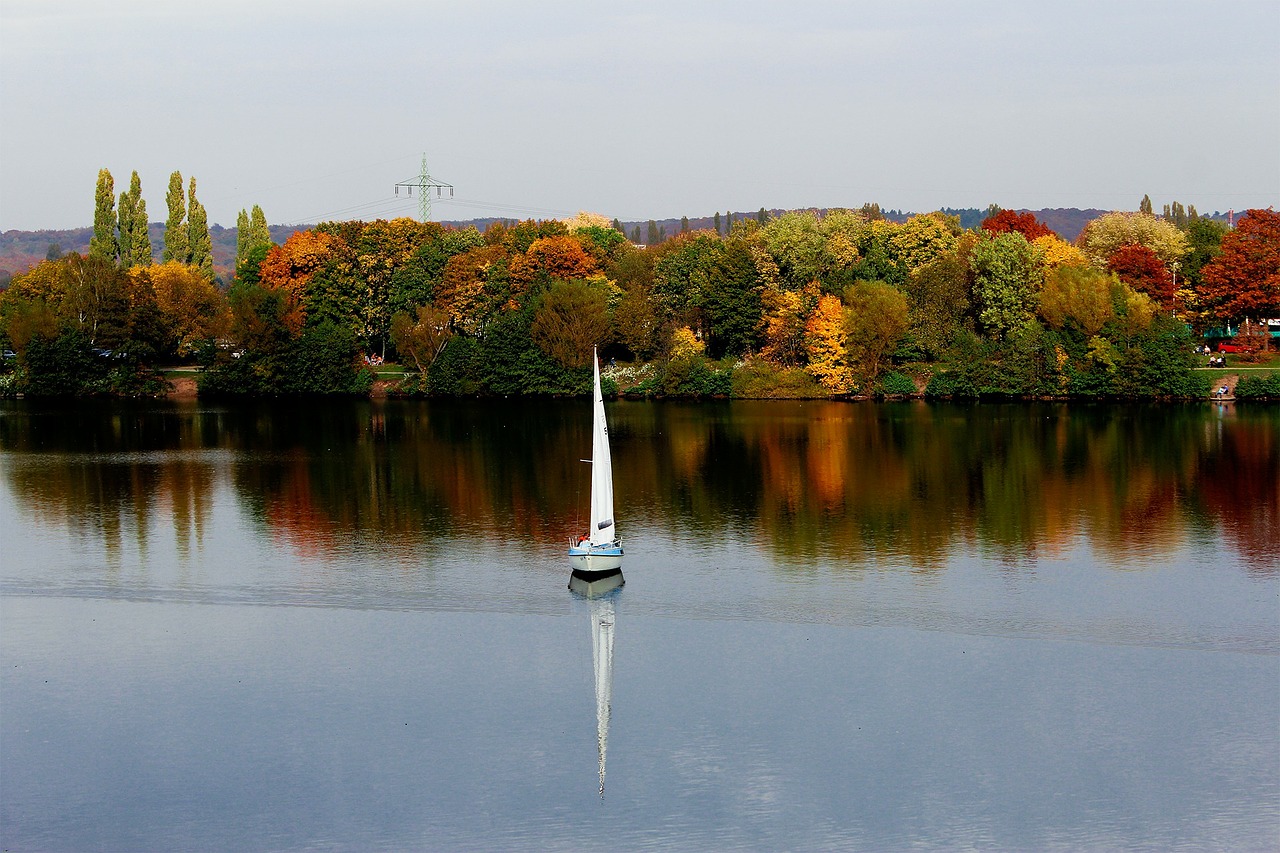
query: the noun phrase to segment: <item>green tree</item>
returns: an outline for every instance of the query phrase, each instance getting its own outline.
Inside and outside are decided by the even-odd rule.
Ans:
[[[1035,295],[1042,278],[1042,266],[1038,251],[1018,231],[980,238],[970,254],[970,266],[974,276],[974,292],[979,322],[984,332],[998,340],[1002,340],[1032,320]]]
[[[140,180],[136,171],[132,174],[130,191],[134,204],[134,210],[132,234],[130,266],[150,266],[153,262],[153,251],[149,231],[149,219],[145,200],[141,195]]]
[[[393,315],[391,323],[391,337],[398,353],[411,359],[424,376],[453,336],[447,312],[431,306],[421,306],[417,309],[416,316],[403,312]]]
[[[119,262],[122,270],[137,266],[149,266],[152,262],[152,253],[149,235],[145,201],[141,195],[140,179],[137,171],[132,171],[129,190],[121,193],[119,198],[118,229]]]
[[[95,207],[93,232],[90,242],[89,253],[91,257],[102,258],[115,265],[121,255],[117,238],[117,218],[115,208],[114,182],[110,171],[104,168],[99,170],[95,195]]]
[[[555,281],[542,298],[535,311],[530,329],[531,338],[542,351],[564,367],[575,368],[590,364],[592,346],[602,344],[609,328],[607,297],[604,291],[583,281]]]
[[[962,327],[970,309],[970,271],[967,263],[953,252],[940,257],[914,271],[909,277],[906,287],[909,303],[909,327],[914,339],[926,354],[936,359],[942,356],[950,346],[956,331]]]
[[[653,220],[648,220],[648,245],[657,245],[660,241],[660,234],[656,222]]]
[[[865,387],[879,375],[885,357],[894,350],[908,328],[908,303],[904,294],[893,286],[883,282],[858,282],[846,291],[844,321],[846,355],[850,367]]]
[[[238,269],[248,254],[250,236],[249,233],[249,216],[247,210],[242,208],[237,215],[237,229],[235,262]]]
[[[135,211],[134,197],[129,190],[119,193],[117,212],[118,229],[117,234],[117,244],[119,248],[118,262],[121,269],[127,270],[131,265]]]
[[[680,233],[684,233],[690,230],[689,220],[687,216],[682,216],[681,220],[680,229]]]
[[[214,279],[213,268],[212,245],[205,208],[196,198],[196,178],[191,176],[189,186],[189,194],[187,210],[188,222],[188,264],[199,269],[210,280]]]
[[[758,330],[762,314],[761,291],[754,259],[745,240],[735,235],[716,248],[708,257],[703,304],[708,326],[708,352],[714,359],[729,355],[740,355],[757,347],[759,340]]]
[[[719,211],[716,211],[714,217],[714,227],[717,234],[723,234],[721,219],[721,215]]]
[[[162,260],[167,262],[172,261],[185,264],[190,259],[189,240],[186,222],[187,214],[183,183],[181,173],[175,170],[170,176],[168,191],[166,197],[168,216],[166,222]]]
[[[764,207],[761,207],[757,213],[757,222],[761,225],[765,225],[769,220],[768,213]]]
[[[1153,215],[1153,206],[1149,195],[1144,194],[1139,206],[1139,212],[1148,215]]]

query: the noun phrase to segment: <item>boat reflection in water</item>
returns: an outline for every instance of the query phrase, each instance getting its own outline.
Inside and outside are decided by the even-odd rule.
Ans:
[[[601,572],[572,572],[569,584],[570,590],[588,600],[590,604],[593,660],[595,683],[599,785],[600,798],[604,798],[608,729],[611,715],[612,671],[615,619],[614,600],[625,581],[620,570]]]

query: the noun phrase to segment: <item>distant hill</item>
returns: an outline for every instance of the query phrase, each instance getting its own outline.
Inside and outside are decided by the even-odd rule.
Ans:
[[[78,229],[26,231],[12,230],[0,233],[0,286],[5,286],[11,275],[25,272],[47,258],[71,252],[87,254],[93,228],[86,227]],[[1099,209],[1035,209],[1029,211],[1064,239],[1074,241],[1089,221],[1110,211]],[[237,229],[214,225],[209,228],[213,249],[215,274],[222,282],[229,282],[233,276]],[[941,212],[958,217],[963,228],[977,228],[986,214],[984,209],[973,208],[957,209],[943,208]],[[496,222],[512,223],[519,220],[494,218],[481,218],[461,221],[446,221],[441,224],[460,228],[473,226],[482,232]],[[313,225],[270,226],[271,239],[282,244],[293,232],[309,230]],[[149,223],[149,234],[156,259],[162,257],[164,222]],[[681,231],[681,217],[652,220],[662,234],[670,238]],[[640,243],[647,241],[649,220],[621,222],[628,237],[634,237],[638,229]],[[714,216],[689,217],[689,230],[714,230]],[[722,228],[732,216],[733,221],[757,217],[757,211],[722,213]],[[883,215],[891,221],[904,222],[915,213],[887,209]],[[780,208],[765,211],[771,219],[788,212]],[[1222,221],[1227,221],[1227,213],[1214,212],[1206,217]],[[813,208],[821,216],[829,210]]]

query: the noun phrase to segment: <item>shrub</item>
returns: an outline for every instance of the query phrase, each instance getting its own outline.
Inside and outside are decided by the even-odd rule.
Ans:
[[[908,396],[916,393],[916,387],[914,381],[909,377],[897,371],[889,371],[878,381],[875,392],[879,396]]]
[[[829,396],[829,392],[825,389],[802,367],[779,367],[763,359],[753,359],[733,370],[731,394],[734,398],[749,399],[820,399]]]
[[[1240,379],[1235,390],[1235,395],[1238,400],[1259,401],[1280,401],[1280,373],[1272,373],[1264,376],[1245,376]]]

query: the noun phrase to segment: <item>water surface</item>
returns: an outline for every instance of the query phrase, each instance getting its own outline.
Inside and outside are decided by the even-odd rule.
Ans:
[[[1280,418],[1274,410],[1216,407],[786,403],[609,404],[626,585],[610,597],[614,623],[606,794],[599,794],[592,604],[569,593],[563,544],[586,518],[589,406],[578,402],[287,403],[239,405],[105,403],[67,407],[25,401],[0,405],[0,633],[3,643],[0,840],[11,849],[333,848],[540,849],[714,848],[1265,849],[1280,843]]]

